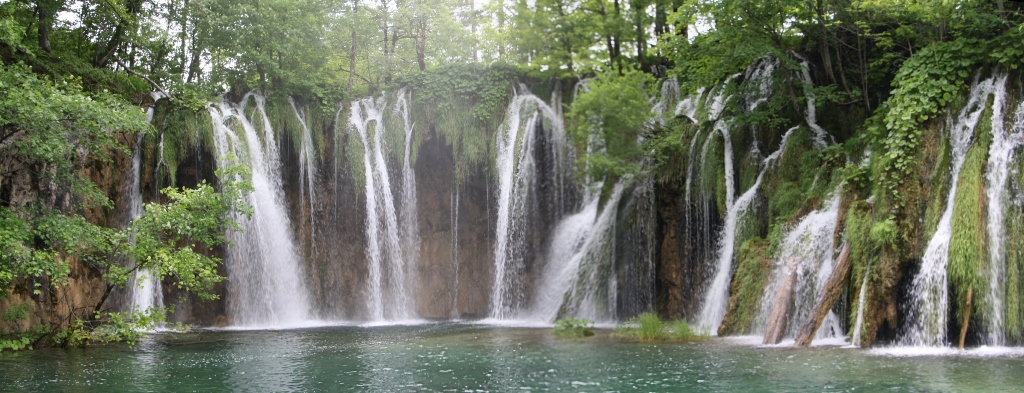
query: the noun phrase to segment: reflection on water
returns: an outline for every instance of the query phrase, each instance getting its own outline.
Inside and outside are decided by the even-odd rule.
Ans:
[[[18,392],[55,391],[81,392],[178,391],[527,391],[721,391],[756,390],[800,391],[901,390],[949,391],[967,390],[1012,391],[1024,385],[1024,350],[984,348],[966,352],[944,351],[926,354],[908,354],[896,350],[825,347],[802,349],[756,347],[741,339],[715,339],[699,343],[633,343],[616,340],[605,330],[590,338],[578,341],[553,339],[550,329],[462,325],[445,323],[413,326],[371,327],[345,326],[282,331],[203,331],[184,334],[160,333],[132,349],[118,344],[71,350],[50,349],[0,354],[0,390]]]

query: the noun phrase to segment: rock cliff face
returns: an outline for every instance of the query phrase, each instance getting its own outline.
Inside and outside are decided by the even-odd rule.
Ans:
[[[418,260],[416,298],[419,316],[430,319],[485,317],[489,306],[487,302],[492,279],[493,264],[486,263],[492,260],[492,243],[493,235],[487,225],[489,221],[488,210],[490,206],[487,177],[481,169],[460,186],[456,184],[454,157],[450,146],[432,128],[423,138],[415,165],[419,206],[420,254]]]
[[[37,325],[46,325],[56,329],[66,328],[69,323],[79,318],[88,318],[107,292],[107,285],[98,269],[90,264],[74,259],[67,259],[69,274],[64,282],[51,282],[47,280],[31,281],[19,280],[10,288],[8,297],[0,298],[0,310],[24,309],[26,318],[18,321],[0,320],[0,334],[24,332]],[[6,207],[20,207],[39,199],[56,209],[70,209],[71,203],[68,196],[56,194],[34,174],[44,169],[29,167],[20,162],[11,160],[0,163],[0,199]],[[126,177],[121,168],[130,167],[130,156],[115,152],[110,163],[91,160],[84,165],[83,173],[116,203],[123,193]],[[80,213],[91,222],[106,226],[118,226],[121,218],[116,210],[95,206],[88,206]],[[118,302],[116,294],[104,303],[104,308],[117,307]]]

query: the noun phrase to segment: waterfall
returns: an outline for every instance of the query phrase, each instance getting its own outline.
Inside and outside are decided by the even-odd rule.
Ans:
[[[452,319],[458,319],[461,315],[458,308],[459,286],[459,253],[458,251],[459,223],[460,188],[456,185],[454,194],[451,198],[451,206],[452,216],[451,214],[453,232],[451,248],[452,252],[453,280],[454,278],[452,300]]]
[[[793,285],[792,308],[788,314],[788,336],[794,335],[811,314],[817,299],[834,268],[835,235],[840,205],[841,187],[833,191],[830,198],[821,209],[808,214],[786,234],[777,256],[771,282],[765,289],[756,326],[757,330],[764,331],[768,324],[776,298],[775,294],[783,287],[783,282],[788,275],[797,274]],[[817,333],[817,338],[841,337],[843,333],[839,324],[839,317],[830,310]]]
[[[544,280],[539,289],[536,316],[548,322],[559,316],[586,318],[600,322],[614,322],[617,315],[617,282],[614,269],[614,261],[616,246],[615,238],[618,207],[627,183],[630,179],[623,179],[616,184],[601,213],[597,215],[599,196],[593,194],[584,209],[564,220],[556,230],[555,242],[562,241],[566,242],[553,248]],[[566,259],[569,263],[558,263]]]
[[[228,236],[230,240],[225,257],[228,276],[228,311],[232,325],[253,327],[280,326],[293,326],[309,319],[311,310],[295,244],[290,228],[290,221],[284,201],[278,148],[264,108],[264,96],[251,91],[236,106],[226,101],[208,107],[212,120],[219,168],[232,164],[231,157],[237,157],[238,161],[251,166],[253,190],[245,202],[252,206],[254,213],[251,219],[235,214],[235,220],[244,228],[241,232],[229,231]],[[245,115],[245,105],[253,99],[262,125],[260,133]]]
[[[865,269],[858,295],[858,307],[854,327],[852,331],[852,335],[851,344],[855,346],[861,346],[862,341],[861,337],[864,320],[864,310],[869,278],[871,267],[870,261]]]
[[[951,147],[952,167],[949,191],[946,205],[935,232],[928,244],[922,259],[920,270],[913,280],[912,289],[912,308],[908,319],[911,323],[909,330],[902,339],[903,345],[922,346],[938,346],[945,345],[948,316],[948,303],[947,267],[952,229],[952,219],[959,175],[964,163],[966,155],[973,141],[974,131],[986,106],[988,95],[1004,90],[1005,78],[998,82],[993,78],[972,84],[969,99],[955,120],[947,125]]]
[[[993,107],[991,134],[993,138],[989,149],[986,173],[987,227],[990,260],[988,272],[990,285],[987,295],[989,310],[986,323],[988,332],[987,345],[1004,345],[1003,317],[1004,307],[1004,291],[1006,263],[1004,206],[1008,193],[1008,180],[1011,172],[1010,167],[1014,151],[1024,143],[1024,105],[1019,104],[1009,133],[1007,132],[1003,115],[1005,96],[1002,89],[995,91]],[[1005,86],[1006,76],[1002,77],[997,86]]]
[[[555,184],[560,194],[564,188],[561,171],[569,169],[560,165],[561,161],[570,161],[571,157],[566,151],[566,136],[561,118],[555,110],[522,87],[513,98],[506,112],[505,119],[497,133],[495,165],[498,179],[497,216],[494,252],[495,261],[494,276],[490,302],[490,314],[492,318],[502,320],[515,318],[526,301],[522,288],[513,286],[517,281],[517,276],[525,267],[525,238],[527,229],[527,205],[537,190],[537,166],[534,149],[536,134],[544,130],[543,124],[549,132],[550,152],[542,152],[555,162]]]
[[[700,133],[694,136],[690,149],[685,195],[687,224],[696,221],[699,226],[695,235],[702,238],[704,250],[718,249],[713,258],[709,251],[703,259],[713,266],[714,274],[710,287],[706,290],[699,317],[699,324],[715,332],[722,320],[728,306],[728,288],[732,270],[731,266],[735,247],[738,220],[749,208],[754,198],[767,165],[762,170],[753,186],[737,199],[736,197],[732,142],[730,133],[731,119],[719,117],[732,96],[726,94],[729,84],[740,74],[734,74],[712,90],[704,106],[709,120],[715,120],[712,131],[706,136],[700,162],[707,166],[707,156],[714,133],[719,133],[723,136],[725,199],[726,212],[724,226],[717,241],[707,234],[713,233],[711,223],[711,209],[706,196],[702,195],[703,205],[691,203],[691,180],[694,176],[694,147]],[[747,79],[743,82],[754,87],[744,98],[749,109],[754,108],[770,94],[770,80],[776,67],[777,61],[767,58],[752,65],[746,72]],[[786,133],[779,151],[764,162],[775,161],[783,150],[786,140],[796,128],[792,128]],[[692,110],[685,99],[676,107],[678,111]],[[693,212],[692,206],[698,207],[699,212]]]
[[[407,86],[398,91],[394,115],[401,118],[404,132],[404,149],[402,173],[401,206],[400,214],[401,222],[401,235],[405,265],[407,270],[418,265],[420,243],[418,226],[417,199],[416,180],[411,159],[414,133],[414,124],[411,120],[411,109],[410,105],[411,95]]]
[[[718,252],[716,273],[710,287],[706,292],[699,319],[700,326],[707,328],[713,333],[717,332],[728,307],[729,297],[728,289],[731,276],[731,266],[734,252],[738,220],[750,207],[765,174],[771,165],[784,153],[787,141],[790,137],[799,127],[793,127],[784,134],[778,149],[764,160],[760,172],[753,185],[734,203],[729,206],[727,212]]]
[[[550,248],[547,255],[547,262],[536,292],[531,318],[545,322],[552,322],[558,317],[559,311],[565,302],[567,293],[572,295],[581,262],[584,258],[595,259],[598,252],[597,247],[609,240],[607,235],[614,220],[611,216],[616,208],[611,201],[617,202],[621,195],[621,185],[617,185],[612,197],[598,219],[599,196],[603,183],[587,185],[583,201],[583,207],[580,211],[565,218],[554,229]],[[582,317],[594,317],[594,315],[572,315]],[[590,235],[597,232],[596,236]]]
[[[364,149],[363,162],[365,178],[366,222],[367,253],[369,265],[369,276],[367,313],[370,321],[405,320],[415,316],[414,307],[407,283],[408,265],[403,257],[400,230],[386,157],[385,128],[382,113],[386,106],[386,101],[384,95],[378,100],[366,98],[352,103],[349,125],[359,136]]]
[[[161,283],[158,276],[148,269],[139,269],[135,273],[130,286],[130,296],[133,310],[144,311],[151,308],[163,306],[163,296]],[[129,214],[126,225],[128,225],[143,214],[143,201],[140,184],[141,180],[141,163],[142,159],[141,148],[143,134],[140,133],[133,147],[132,160],[132,178],[129,193]],[[153,105],[146,109],[146,122],[151,123],[154,117],[156,102],[163,98],[163,93],[155,92],[150,94],[154,100]],[[162,162],[162,138],[161,134],[160,153]]]
[[[299,155],[300,163],[299,167],[300,171],[300,199],[308,199],[308,210],[310,222],[310,243],[312,252],[315,253],[316,235],[316,218],[317,214],[314,208],[314,204],[317,174],[316,154],[312,139],[311,134],[307,125],[305,114],[295,103],[293,98],[289,96],[288,101],[292,108],[301,127],[301,133]]]
[[[700,100],[706,88],[701,87],[692,95],[680,100],[675,107],[674,114],[677,116],[681,115],[685,116],[693,122],[698,123],[699,122],[696,116],[696,114]]]
[[[661,93],[658,97],[658,99],[652,106],[653,121],[663,126],[665,125],[667,120],[665,116],[667,111],[673,114],[679,114],[680,94],[680,87],[678,81],[674,77],[663,80],[661,87]]]
[[[806,104],[805,120],[814,133],[814,148],[821,149],[827,147],[830,141],[834,143],[832,137],[817,123],[816,108],[815,101],[816,97],[811,89],[814,85],[809,72],[809,63],[805,58],[794,52],[793,55],[799,59],[801,67],[801,71],[797,74],[802,83]],[[827,142],[826,138],[830,139]]]

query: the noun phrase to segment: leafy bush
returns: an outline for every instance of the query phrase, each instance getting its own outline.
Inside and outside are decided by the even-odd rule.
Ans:
[[[654,313],[644,313],[630,319],[626,322],[616,327],[616,335],[624,338],[643,341],[658,341],[662,340],[681,341],[689,341],[707,338],[709,333],[701,331],[695,331],[690,327],[688,323],[682,320],[675,320],[665,323]]]
[[[554,333],[556,337],[562,338],[577,339],[592,336],[594,335],[593,324],[592,320],[581,318],[568,318],[555,321]]]
[[[639,71],[629,70],[622,73],[612,71],[599,75],[587,83],[587,88],[581,92],[570,106],[565,118],[573,140],[579,151],[590,151],[579,156],[580,163],[578,167],[587,172],[595,179],[618,177],[639,172],[639,160],[645,153],[638,142],[638,138],[644,130],[651,115],[646,99],[651,95],[648,90],[653,84],[650,76]]]
[[[638,335],[641,340],[652,340],[662,338],[663,328],[662,322],[656,314],[652,313],[644,313],[638,316],[639,327],[638,330]]]

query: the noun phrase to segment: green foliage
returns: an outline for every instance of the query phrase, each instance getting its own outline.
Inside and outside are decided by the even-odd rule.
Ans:
[[[1024,236],[1024,155],[1018,151],[1011,167],[1016,171],[1016,176],[1011,176],[1009,189],[1012,194],[1005,218],[1004,226],[1006,235],[1004,242],[1006,246],[1006,274],[1005,279],[1006,293],[1004,302],[1005,308],[1005,331],[1010,339],[1019,343],[1024,337],[1024,291]]]
[[[899,239],[899,231],[892,217],[876,222],[871,228],[869,234],[871,240],[877,244],[884,244],[892,246],[896,246]]]
[[[770,244],[766,239],[754,238],[743,243],[738,254],[739,262],[731,283],[729,307],[725,318],[720,325],[718,332],[719,336],[750,333],[754,319],[760,311],[760,304],[764,289],[772,272],[773,264],[770,252]]]
[[[46,325],[37,325],[26,332],[10,335],[0,336],[0,354],[6,349],[14,351],[19,351],[27,349],[32,349],[33,344],[46,335],[50,333],[50,328]]]
[[[593,326],[593,321],[588,319],[580,318],[567,318],[563,319],[555,320],[554,335],[559,338],[576,339],[588,337],[594,335]]]
[[[133,310],[122,312],[115,312],[95,313],[94,318],[87,320],[78,319],[70,323],[67,329],[54,333],[53,340],[56,345],[64,347],[83,347],[95,343],[103,343],[120,342],[125,343],[132,347],[141,339],[145,337],[147,331],[151,331],[160,324],[164,323],[168,309],[161,307],[155,307],[144,310]],[[185,330],[186,328],[180,325],[170,326],[170,328],[178,330]]]
[[[651,138],[645,142],[645,150],[650,151],[655,161],[652,171],[656,174],[658,181],[662,183],[681,183],[685,181],[686,169],[686,163],[692,158],[687,156],[689,143],[699,130],[699,126],[691,123],[683,123],[671,122],[669,127],[655,129]]]
[[[628,321],[616,326],[616,335],[628,339],[644,341],[659,341],[663,340],[680,341],[689,341],[707,338],[709,334],[702,332],[695,332],[684,320],[679,320],[671,321],[666,324],[654,313],[643,313],[628,320]]]
[[[663,323],[657,315],[653,313],[644,313],[636,317],[639,326],[637,333],[639,338],[646,341],[660,338],[662,334]]]
[[[1024,64],[1024,23],[1008,30],[1003,34],[997,37],[990,43],[989,58],[991,62],[999,64],[1009,69],[1016,70]]]
[[[415,160],[419,140],[430,131],[431,126],[444,137],[444,141],[452,147],[456,163],[456,180],[461,183],[477,168],[491,161],[493,157],[494,134],[505,117],[504,109],[508,104],[513,83],[521,76],[522,71],[514,66],[502,65],[483,66],[478,64],[449,65],[409,77],[408,84],[412,92],[413,117],[416,121],[417,137],[412,156]]]
[[[11,306],[0,315],[0,319],[4,322],[18,322],[27,319],[32,309],[32,304],[29,302],[23,302]]]
[[[884,183],[888,190],[896,199],[897,206],[902,207],[905,203],[900,193],[899,186],[915,165],[914,159],[923,131],[918,125],[933,118],[965,88],[971,70],[984,53],[983,43],[975,39],[962,38],[948,43],[937,43],[922,49],[904,63],[894,79],[892,96],[887,103],[888,109],[885,115],[885,125],[888,132],[882,142],[887,166]]]
[[[991,129],[992,111],[990,99],[989,107],[984,110],[975,131],[975,141],[967,153],[957,181],[957,192],[955,196],[952,221],[952,233],[949,245],[949,257],[947,268],[950,283],[957,300],[957,320],[961,321],[964,314],[969,289],[973,287],[972,318],[984,318],[986,299],[982,296],[983,288],[988,288],[987,275],[982,272],[989,260],[988,243],[986,226],[987,220],[987,212],[984,206],[985,190],[985,166],[989,148],[992,141]]]
[[[589,154],[580,154],[580,168],[585,168],[594,179],[617,177],[638,173],[640,169],[639,160],[644,153],[638,140],[651,116],[647,103],[650,88],[653,84],[649,75],[633,70],[628,70],[622,73],[608,72],[600,75],[588,82],[586,89],[578,95],[570,107],[566,117],[573,140],[579,151],[587,151],[587,145],[595,145]]]
[[[58,191],[69,192],[80,197],[82,201],[109,206],[109,202],[100,190],[77,170],[85,164],[82,151],[88,159],[100,162],[109,162],[113,150],[122,149],[116,138],[119,132],[128,134],[146,132],[150,129],[141,112],[107,93],[87,94],[74,80],[55,83],[42,79],[22,65],[0,65],[0,91],[5,92],[0,98],[0,141],[10,140],[11,143],[0,145],[0,155],[11,155],[41,169],[36,172],[42,181],[53,181]]]
[[[179,289],[194,293],[202,299],[216,299],[217,295],[212,292],[213,285],[224,280],[217,272],[221,260],[199,252],[225,243],[227,231],[242,229],[230,216],[236,212],[250,218],[253,209],[244,204],[244,196],[252,190],[248,167],[235,165],[218,169],[217,174],[220,179],[221,190],[217,193],[212,186],[202,182],[196,189],[181,189],[167,188],[162,191],[171,202],[167,204],[148,203],[145,207],[145,213],[133,222],[130,228],[120,239],[133,239],[130,243],[120,242],[122,252],[133,262],[126,265],[110,264],[105,278],[118,287],[125,285],[137,270],[150,270],[159,281],[171,277]]]
[[[804,198],[798,182],[782,182],[777,187],[773,196],[769,200],[769,215],[782,220],[787,220],[793,217],[804,204]]]

